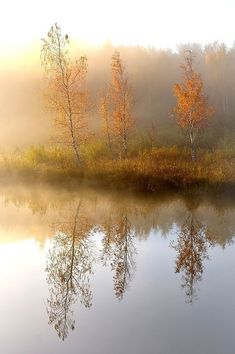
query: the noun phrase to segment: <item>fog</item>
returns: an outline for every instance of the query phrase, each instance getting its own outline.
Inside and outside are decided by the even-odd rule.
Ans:
[[[183,53],[185,49],[192,49],[195,56],[195,69],[201,73],[205,86],[205,92],[215,109],[215,114],[206,133],[200,141],[204,146],[208,147],[234,142],[235,114],[235,46],[229,49],[223,44],[216,42],[203,47],[199,44],[188,44],[180,45],[177,52],[136,46],[118,46],[119,51],[128,71],[134,97],[134,110],[136,121],[136,131],[144,131],[142,127],[148,128],[153,121],[157,131],[157,137],[159,144],[169,145],[182,143],[181,135],[169,114],[173,109],[175,101],[173,94],[173,84],[181,79],[181,74],[180,64],[183,59]],[[40,143],[47,143],[52,133],[52,127],[51,118],[53,113],[47,110],[43,97],[43,90],[44,84],[43,71],[40,65],[40,47],[37,47],[32,56],[26,54],[20,57],[11,57],[9,61],[0,61],[0,149],[5,150]],[[88,85],[91,95],[92,108],[90,113],[93,128],[98,129],[99,120],[96,108],[97,98],[100,90],[109,84],[110,74],[110,59],[115,49],[112,44],[108,43],[102,47],[96,47],[76,50],[79,56],[85,54],[88,58],[89,69],[88,80]]]
[[[42,244],[48,236],[52,236],[54,229],[63,221],[66,225],[75,212],[80,200],[82,200],[82,213],[93,227],[106,227],[112,218],[113,223],[120,223],[123,215],[126,215],[131,226],[135,231],[139,239],[147,239],[153,230],[160,230],[163,237],[168,237],[173,228],[177,226],[181,228],[187,219],[188,214],[193,213],[197,216],[198,221],[209,229],[212,238],[223,247],[231,242],[234,235],[235,224],[234,213],[235,204],[233,199],[229,194],[218,200],[214,195],[175,195],[168,193],[160,195],[156,198],[151,197],[145,198],[130,193],[110,192],[86,188],[79,188],[75,191],[64,188],[51,187],[45,184],[22,184],[17,183],[13,184],[0,185],[0,243],[35,237]]]

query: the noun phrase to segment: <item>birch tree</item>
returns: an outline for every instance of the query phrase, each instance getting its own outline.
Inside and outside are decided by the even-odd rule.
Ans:
[[[112,116],[113,126],[113,130],[118,143],[119,148],[119,152],[120,158],[126,157],[128,152],[128,142],[129,136],[134,124],[133,113],[132,114],[133,106],[133,102],[131,89],[129,83],[128,75],[125,67],[120,57],[120,53],[116,50],[112,57],[111,68],[111,81],[110,92]]]
[[[73,148],[77,161],[81,163],[81,154],[80,147],[84,140],[86,135],[88,104],[88,92],[86,88],[87,62],[87,58],[82,56],[77,60],[72,60],[69,56],[68,51],[69,39],[67,34],[63,35],[59,26],[55,24],[50,29],[45,39],[42,39],[41,62],[45,70],[47,81],[47,88],[46,95],[50,108],[54,109],[56,113],[55,121],[55,125],[58,131],[58,135],[57,142],[67,144]]]
[[[195,71],[193,65],[193,56],[191,51],[185,51],[184,62],[181,66],[183,70],[183,82],[180,84],[178,83],[174,85],[174,95],[176,96],[177,102],[174,112],[176,119],[178,125],[185,131],[187,136],[189,140],[191,151],[191,157],[194,162],[195,159],[195,143],[198,136],[204,128],[208,126],[208,119],[212,116],[213,112],[213,108],[208,104],[208,98],[204,95],[203,90],[203,82],[200,74]]]

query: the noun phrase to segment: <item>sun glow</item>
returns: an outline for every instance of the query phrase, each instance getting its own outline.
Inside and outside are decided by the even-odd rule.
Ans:
[[[89,0],[82,2],[75,0],[61,1],[55,0],[43,1],[21,0],[10,0],[1,4],[0,25],[0,46],[2,54],[6,51],[14,56],[14,52],[34,43],[39,43],[42,36],[43,38],[53,23],[58,22],[64,30],[76,39],[90,44],[97,45],[106,41],[111,41],[115,44],[127,44],[163,47],[172,47],[181,42],[199,42],[204,43],[215,40],[225,41],[228,45],[232,45],[235,37],[235,31],[233,23],[233,15],[235,8],[235,2],[230,0],[220,1],[205,0],[191,1],[182,0],[176,1],[172,0],[160,1],[156,0],[136,1],[132,0],[115,2],[108,0]]]

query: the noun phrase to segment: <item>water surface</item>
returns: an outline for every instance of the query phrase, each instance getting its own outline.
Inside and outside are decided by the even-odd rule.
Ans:
[[[0,311],[2,320],[0,326],[0,342],[1,354],[60,354],[70,353],[95,354],[234,354],[235,348],[234,330],[235,308],[234,300],[235,286],[235,247],[233,241],[235,234],[235,202],[229,198],[211,198],[162,195],[148,198],[86,190],[74,191],[45,187],[4,186],[0,191],[0,285]]]

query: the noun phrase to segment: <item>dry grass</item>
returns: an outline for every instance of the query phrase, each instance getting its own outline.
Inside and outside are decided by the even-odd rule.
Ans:
[[[71,150],[63,150],[56,148],[46,148],[41,146],[37,147],[33,147],[23,152],[17,152],[13,154],[2,155],[0,162],[0,174],[1,178],[18,178],[56,182],[81,182],[96,185],[118,188],[122,188],[149,192],[153,192],[164,187],[178,189],[184,189],[191,186],[200,186],[204,185],[216,187],[225,186],[235,186],[235,161],[233,153],[227,154],[221,151],[209,152],[203,151],[199,151],[196,162],[192,162],[189,151],[173,147],[171,148],[161,148],[155,149],[151,152],[145,152],[136,157],[130,158],[123,160],[113,160],[105,158],[93,159],[85,159],[85,163],[81,166],[78,166]]]

